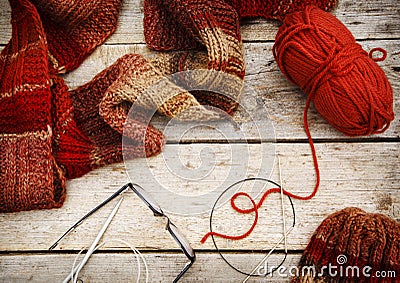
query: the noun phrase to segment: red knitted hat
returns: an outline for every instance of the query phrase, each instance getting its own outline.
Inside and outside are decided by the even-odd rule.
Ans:
[[[230,113],[237,107],[237,101],[242,91],[245,66],[239,25],[239,21],[236,11],[224,1],[220,0],[212,1],[203,0],[199,1],[183,0],[145,0],[144,5],[144,34],[147,45],[152,49],[161,51],[184,50],[196,50],[207,49],[206,57],[201,52],[191,56],[190,52],[170,56],[168,62],[176,67],[169,67],[169,71],[185,71],[187,67],[195,65],[204,69],[219,71],[232,75],[232,81],[237,85],[235,93],[230,93],[231,97],[203,91],[193,93],[197,99],[203,103],[218,107]],[[215,71],[207,80],[217,82],[222,80],[215,77],[221,74]],[[198,66],[197,57],[208,59]]]
[[[56,73],[62,73],[77,68],[87,56],[93,52],[95,48],[104,42],[104,40],[114,32],[117,26],[117,21],[122,0],[103,0],[101,1],[95,0],[63,1],[57,0],[30,0],[35,6],[41,18],[42,24],[47,37],[50,61]]]
[[[313,235],[300,261],[299,272],[298,276],[291,281],[294,282],[318,282],[322,283],[327,282],[398,282],[398,277],[400,273],[400,224],[394,220],[382,214],[371,214],[357,208],[346,208],[329,216],[322,222]],[[377,277],[384,274],[388,275]]]

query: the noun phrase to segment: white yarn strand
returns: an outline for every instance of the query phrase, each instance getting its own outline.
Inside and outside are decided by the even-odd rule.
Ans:
[[[121,239],[112,239],[103,242],[96,246],[89,256],[91,256],[93,252],[101,248],[105,245],[111,242],[118,242],[123,244],[128,247],[134,252],[137,264],[137,278],[136,282],[138,283],[140,282],[141,274],[141,261],[143,262],[145,271],[145,282],[148,283],[149,277],[148,270],[148,266],[146,261],[144,257],[136,247],[125,241]],[[77,255],[74,260],[72,268],[72,273],[76,268],[76,264],[79,256],[84,250],[83,248]],[[79,271],[74,274],[76,275],[71,278],[73,283],[77,283]]]
[[[66,283],[70,281],[74,276],[74,274],[79,272],[83,267],[86,263],[93,252],[98,243],[110,224],[113,218],[117,212],[119,207],[121,204],[123,200],[123,198],[121,198],[115,206],[111,213],[108,217],[95,239],[91,245],[88,251],[83,259],[79,264],[78,266],[74,268],[73,272],[68,275],[64,280],[63,283]]]

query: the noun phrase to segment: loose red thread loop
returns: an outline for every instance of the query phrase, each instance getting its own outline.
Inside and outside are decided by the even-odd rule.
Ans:
[[[258,221],[258,208],[255,202],[252,197],[248,194],[244,192],[237,192],[231,199],[231,206],[237,211],[244,214],[255,212],[255,217],[252,225],[249,230],[245,233],[241,235],[237,236],[231,236],[215,232],[209,232],[201,239],[201,243],[204,243],[207,239],[208,237],[212,235],[228,239],[235,240],[239,240],[244,238],[251,234],[251,233],[254,229]],[[235,201],[238,196],[244,196],[248,198],[251,202],[253,206],[251,209],[240,209],[240,208],[236,206]]]
[[[387,51],[385,49],[379,47],[371,49],[369,53],[369,57],[373,60],[377,62],[384,61],[387,57]],[[381,53],[383,55],[380,57],[373,57],[373,53],[377,52],[377,51]]]
[[[205,234],[201,240],[201,243],[205,243],[209,236],[213,235],[219,237],[232,240],[240,240],[245,238],[249,236],[253,231],[258,221],[258,209],[261,207],[268,195],[272,193],[278,193],[282,190],[279,188],[273,188],[266,191],[263,195],[257,205],[251,196],[244,192],[239,192],[233,195],[230,201],[232,208],[239,213],[246,214],[254,212],[255,216],[253,223],[249,230],[245,233],[241,235],[236,236],[232,236],[215,232],[209,232]],[[309,143],[311,150],[315,172],[316,177],[316,181],[314,189],[310,195],[304,197],[296,195],[287,191],[283,189],[283,194],[295,199],[304,200],[308,200],[314,197],[318,190],[320,183],[320,173],[319,168],[318,161],[315,148],[308,125],[308,120],[307,115],[311,100],[311,96],[309,96],[305,105],[303,120],[304,118],[304,127]],[[241,209],[235,204],[235,200],[240,196],[244,196],[248,198],[253,204],[253,208],[249,209]]]
[[[311,199],[317,192],[320,182],[320,175],[315,148],[308,125],[307,113],[312,101],[317,111],[334,127],[341,132],[349,136],[356,136],[382,133],[387,129],[394,118],[393,105],[393,92],[390,84],[383,71],[374,61],[384,61],[388,53],[382,48],[373,48],[369,54],[362,49],[348,29],[334,16],[315,7],[309,6],[302,11],[288,14],[278,32],[274,42],[273,53],[276,61],[283,74],[291,81],[300,87],[308,96],[303,115],[305,131],[310,145],[316,176],[316,182],[313,192],[306,197],[298,196],[284,190],[284,194],[293,198],[301,200]],[[253,224],[247,232],[238,236],[231,236],[213,232],[209,232],[200,241],[204,243],[210,235],[222,237],[227,239],[240,240],[251,234],[258,220],[258,209],[269,194],[281,191],[278,187],[266,191],[254,209],[241,209],[235,205],[236,194],[231,198],[231,207],[239,213],[255,213],[255,218]],[[375,58],[371,57],[375,51],[382,52],[382,57]],[[239,195],[245,196],[244,192]]]
[[[216,232],[209,232],[204,235],[200,242],[205,243],[210,236],[214,236],[232,240],[240,240],[245,238],[249,236],[253,231],[258,221],[258,210],[262,205],[266,199],[269,194],[274,193],[280,193],[282,189],[278,188],[271,188],[264,193],[261,198],[260,201],[256,204],[252,197],[248,194],[244,192],[239,192],[233,195],[230,201],[232,208],[239,213],[246,214],[254,212],[255,213],[255,217],[252,225],[248,231],[241,235],[236,236],[232,236]],[[309,195],[304,197],[296,195],[283,189],[283,194],[290,197],[301,200],[308,200],[315,196],[319,187],[320,179],[318,164],[315,151],[314,146],[311,140],[310,145],[312,149],[313,158],[316,172],[316,176],[317,180],[313,192]],[[240,196],[244,196],[248,198],[252,203],[253,207],[249,209],[241,209],[236,205],[235,200]],[[311,139],[311,136],[309,138]]]
[[[269,195],[272,193],[278,193],[282,190],[279,188],[272,188],[265,192],[257,204],[255,202],[251,197],[251,196],[244,192],[239,192],[232,196],[231,201],[231,205],[234,210],[240,213],[247,214],[253,212],[255,213],[255,217],[252,225],[248,231],[241,235],[236,236],[232,236],[216,232],[209,232],[204,235],[200,242],[205,243],[210,236],[214,236],[232,240],[240,240],[245,238],[249,236],[253,231],[258,221],[258,209],[260,208],[267,197]],[[240,196],[245,196],[253,203],[253,208],[249,209],[241,209],[235,204],[235,200]],[[301,200],[307,200],[312,198],[316,194],[318,187],[316,186],[313,192],[309,195],[305,197],[295,195],[283,189],[283,194],[287,196]]]

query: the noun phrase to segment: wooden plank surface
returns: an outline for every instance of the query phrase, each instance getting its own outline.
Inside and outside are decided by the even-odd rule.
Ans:
[[[32,254],[28,256],[20,255],[0,255],[0,265],[8,267],[1,270],[0,278],[0,282],[48,282],[50,277],[53,282],[61,282],[68,274],[72,267],[76,254]],[[125,252],[123,253],[102,253],[94,254],[82,271],[79,274],[80,282],[136,282],[137,270],[137,265],[135,257],[130,253]],[[190,270],[186,273],[183,282],[231,282],[235,278],[243,280],[245,276],[238,273],[226,265],[219,256],[213,253],[202,252],[197,254],[197,260]],[[150,282],[171,282],[186,263],[186,259],[182,254],[173,252],[161,254],[152,252],[148,253],[142,253],[147,262]],[[247,267],[250,260],[255,267],[264,254],[258,253],[254,254],[233,254],[237,260],[234,264],[240,267]],[[252,278],[247,282],[287,282],[287,277],[283,276],[277,276],[275,272],[272,276],[268,275],[264,278]],[[289,255],[285,262],[286,271],[281,273],[284,275],[289,275],[289,270],[292,266],[296,267],[301,255]],[[269,260],[269,266],[275,265],[284,254],[278,254],[275,259]],[[144,276],[141,276],[141,282],[144,282]],[[260,273],[264,272],[261,268]],[[213,263],[211,267],[210,262]]]
[[[268,114],[275,130],[276,138],[281,140],[306,139],[303,127],[303,113],[306,97],[304,93],[288,81],[280,71],[273,57],[272,50],[273,43],[244,43],[246,66],[246,74],[245,91],[242,96],[242,103],[248,111],[255,102],[247,99],[249,93],[259,98],[258,104],[264,103],[261,113],[254,113],[252,117],[255,121],[250,123],[240,120],[243,111],[238,111],[233,119],[241,124],[242,129],[248,138],[259,140],[259,136],[252,125],[257,122],[264,123],[259,114]],[[98,73],[113,63],[120,57],[127,53],[138,53],[148,57],[153,53],[143,44],[137,45],[102,45],[76,70],[65,76],[66,83],[73,89],[89,81]],[[388,58],[379,64],[383,69],[392,85],[394,96],[394,113],[400,113],[400,51],[398,42],[390,40],[378,40],[372,41],[368,40],[360,42],[365,50],[370,50],[375,47],[384,47],[388,53]],[[314,139],[351,139],[332,128],[311,106],[309,113],[309,121],[312,134]],[[374,139],[378,137],[393,138],[400,138],[400,118],[398,114],[388,130],[383,134],[364,137],[362,139]],[[197,129],[193,134],[197,141],[201,140],[218,139],[214,130]],[[165,120],[154,123],[160,127],[165,124]]]
[[[179,126],[167,133],[168,150],[176,147],[179,154],[168,162],[196,169],[199,165],[212,170],[203,183],[190,182],[184,178],[173,179],[167,172],[162,155],[148,160],[158,181],[179,195],[202,194],[204,188],[211,190],[221,184],[232,182],[243,176],[242,172],[232,177],[227,172],[240,171],[243,165],[231,158],[233,153],[246,162],[246,177],[257,176],[268,177],[279,182],[276,154],[280,156],[284,189],[303,195],[309,194],[313,189],[315,177],[310,150],[303,128],[302,115],[306,97],[299,89],[288,82],[279,70],[272,56],[272,46],[279,22],[260,19],[245,19],[241,27],[246,59],[246,87],[254,91],[255,97],[243,96],[244,105],[263,105],[252,114],[253,121],[245,120],[242,109],[232,119],[241,126],[237,129],[223,123],[216,124],[229,136],[227,140],[208,127],[200,127],[182,137]],[[309,114],[310,129],[315,140],[321,174],[321,185],[317,196],[309,201],[294,200],[297,224],[288,237],[289,256],[285,262],[285,267],[296,266],[303,250],[316,227],[331,213],[348,206],[357,206],[369,212],[380,212],[400,221],[400,43],[400,6],[397,0],[372,0],[363,1],[341,0],[333,13],[349,28],[363,48],[368,51],[375,47],[384,47],[388,53],[387,60],[379,62],[393,86],[395,118],[389,130],[380,135],[358,138],[349,138],[336,131],[311,107]],[[47,251],[50,245],[79,218],[132,178],[138,178],[134,171],[143,168],[144,162],[133,161],[128,167],[129,177],[123,162],[95,170],[81,178],[68,181],[66,202],[62,209],[24,212],[0,215],[0,282],[60,282],[71,268],[77,251],[90,245],[111,209],[112,204],[98,212],[64,239],[54,252]],[[177,245],[165,229],[165,219],[154,217],[145,205],[132,193],[126,193],[121,208],[105,235],[105,239],[117,238],[124,239],[141,250],[148,261],[151,282],[170,282],[186,262]],[[118,28],[115,33],[76,70],[64,76],[70,88],[78,87],[126,53],[139,53],[150,57],[153,53],[144,44],[142,20],[143,16],[142,0],[126,0],[123,4]],[[230,269],[215,251],[211,241],[201,244],[200,239],[209,229],[209,211],[194,215],[170,214],[172,221],[183,230],[197,252],[197,261],[181,282],[242,282],[243,276]],[[283,233],[279,194],[270,196],[260,210],[260,222],[249,238],[239,242],[215,239],[226,256],[237,265],[249,271],[262,256],[262,250],[271,248]],[[91,259],[80,275],[82,282],[130,282],[136,271],[135,261],[129,249],[118,243],[108,245]],[[237,215],[227,203],[216,211],[214,222],[217,231],[232,234],[245,232],[252,223],[254,215]],[[8,1],[0,1],[0,46],[5,45],[11,36],[10,9]],[[139,183],[159,198],[158,190],[150,178]],[[288,282],[287,278],[276,275],[272,278],[254,279],[249,282]],[[272,133],[260,135],[257,127],[268,123],[268,127],[273,127]],[[163,128],[167,122],[160,116],[151,121],[156,127]],[[285,199],[286,222],[291,224],[290,204]],[[215,194],[200,199],[196,206],[205,205],[200,201],[215,202]],[[214,153],[211,159],[201,159],[203,151]],[[242,134],[251,140],[247,154],[243,149],[247,149]]]
[[[374,143],[324,143],[316,145],[321,173],[321,185],[317,196],[309,201],[294,201],[298,224],[290,237],[289,246],[291,250],[300,250],[305,247],[311,234],[322,220],[331,213],[348,206],[356,206],[371,212],[378,211],[400,220],[400,197],[399,193],[400,169],[399,157],[400,149],[398,143],[382,143],[378,146]],[[1,215],[0,250],[45,250],[78,219],[128,181],[123,164],[118,164],[94,171],[82,178],[70,181],[68,185],[68,198],[63,208],[58,210],[27,212]],[[118,238],[130,237],[138,248],[153,249],[174,249],[177,245],[163,228],[165,222],[161,219],[155,218],[139,199],[132,194],[127,194],[123,205],[108,232]],[[305,196],[313,190],[315,178],[308,144],[277,144],[277,152],[281,158],[284,187],[289,191]],[[230,249],[258,249],[261,242],[271,246],[281,235],[282,222],[280,214],[279,195],[274,195],[264,204],[257,229],[247,241],[233,242],[221,242],[222,247]],[[184,231],[196,249],[212,249],[211,240],[203,245],[199,242],[201,238],[209,229],[209,212],[198,215],[172,215],[173,222]],[[80,227],[60,244],[61,249],[79,249],[90,244],[113,206],[111,205]],[[227,233],[243,233],[251,226],[253,215],[241,217],[233,212],[229,204],[222,206],[216,215],[216,222]],[[213,187],[226,176],[222,170],[219,176],[210,176],[207,187]],[[167,172],[159,170],[157,177],[162,186],[172,185],[161,174],[168,176]],[[154,166],[164,168],[162,155],[155,157]],[[177,189],[184,187],[186,180],[182,179],[171,186]],[[156,188],[148,186],[146,181],[139,182],[146,190],[156,192]],[[224,146],[211,144],[215,151],[224,149]],[[192,148],[195,153],[200,145],[183,145]],[[271,178],[278,181],[276,166]],[[253,155],[250,165],[262,156]],[[249,169],[249,176],[254,176],[254,170]],[[218,223],[222,219],[230,219],[225,223]],[[190,157],[182,155],[183,162]],[[139,176],[143,167],[138,167]],[[266,225],[270,221],[276,225]],[[242,220],[236,221],[235,216]]]

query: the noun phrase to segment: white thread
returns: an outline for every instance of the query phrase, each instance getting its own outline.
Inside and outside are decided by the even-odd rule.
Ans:
[[[108,217],[98,234],[85,255],[85,256],[76,268],[64,279],[63,283],[65,283],[69,282],[71,278],[73,278],[75,273],[80,271],[86,263],[91,255],[95,249],[96,246],[107,229],[118,210],[123,200],[123,198],[121,198],[115,206],[111,213]]]
[[[112,239],[103,242],[96,246],[92,252],[89,256],[95,251],[99,249],[109,242],[119,242],[127,246],[134,252],[137,264],[138,271],[137,275],[137,279],[136,282],[139,283],[141,275],[141,264],[140,259],[141,259],[143,263],[145,268],[146,280],[145,282],[148,283],[149,276],[148,271],[148,266],[146,260],[136,247],[121,239]],[[74,260],[72,267],[72,274],[74,270],[75,270],[78,257],[84,250],[83,248],[77,255]],[[79,271],[77,271],[71,278],[73,283],[77,283]]]

